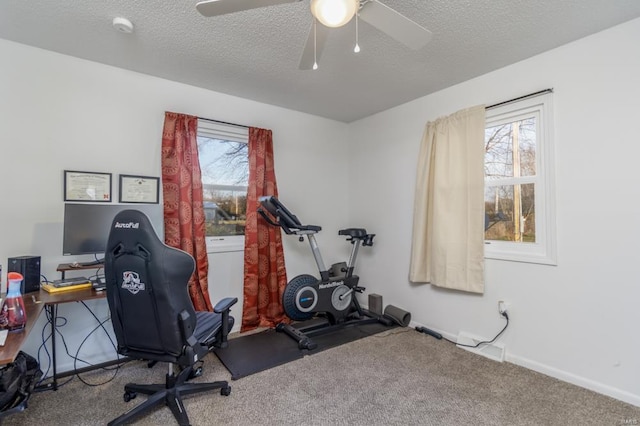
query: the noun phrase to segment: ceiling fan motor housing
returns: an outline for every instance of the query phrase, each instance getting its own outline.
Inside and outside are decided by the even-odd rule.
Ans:
[[[311,0],[310,4],[311,12],[316,19],[325,26],[333,28],[340,27],[348,23],[356,13],[359,6],[359,0]]]

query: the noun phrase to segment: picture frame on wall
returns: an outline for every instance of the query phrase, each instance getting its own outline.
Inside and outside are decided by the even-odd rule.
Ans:
[[[134,203],[155,204],[159,204],[159,177],[155,177],[134,175],[119,175],[119,203]]]
[[[112,174],[110,173],[64,170],[64,201],[87,202],[112,202],[112,197],[111,191],[112,187]]]

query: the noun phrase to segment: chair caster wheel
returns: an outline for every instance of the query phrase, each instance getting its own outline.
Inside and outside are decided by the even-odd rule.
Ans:
[[[229,396],[231,392],[231,388],[232,387],[229,386],[221,388],[220,393],[221,395],[225,396]]]
[[[137,394],[136,392],[125,392],[123,396],[123,398],[124,402],[128,402],[131,400],[136,398]]]
[[[189,380],[195,378],[202,376],[203,372],[203,368],[201,367],[199,367],[192,370],[189,376]]]

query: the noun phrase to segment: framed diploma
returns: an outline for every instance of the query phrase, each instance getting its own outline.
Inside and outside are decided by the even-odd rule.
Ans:
[[[99,202],[111,202],[112,173],[102,173],[64,170],[64,201]]]
[[[159,203],[159,178],[157,177],[126,175],[120,175],[119,190],[119,202],[124,203],[138,203],[155,204]]]

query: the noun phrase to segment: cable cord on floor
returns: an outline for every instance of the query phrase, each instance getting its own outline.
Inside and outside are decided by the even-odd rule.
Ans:
[[[47,323],[42,329],[41,335],[42,337],[42,342],[38,349],[37,353],[37,357],[39,365],[42,365],[40,357],[41,350],[44,349],[47,356],[47,369],[43,374],[41,380],[37,384],[38,386],[42,384],[45,380],[53,378],[52,377],[48,377],[49,371],[51,368],[52,360],[52,356],[48,349],[46,345],[47,341],[52,338],[52,334],[50,331],[45,338],[45,330],[50,329],[48,326],[51,323],[52,319],[47,310]],[[61,325],[55,324],[55,328],[57,332],[57,327],[61,327],[67,324],[67,320],[65,317],[57,316],[57,319],[63,323]],[[65,385],[71,381],[74,378],[72,377],[62,383],[57,383],[57,387],[59,388]],[[61,335],[63,342],[66,348],[66,342],[64,342],[64,336]]]
[[[102,321],[100,321],[92,310],[84,302],[81,302],[94,318],[98,324],[83,340],[78,347],[75,358],[74,356],[74,370],[77,370],[77,360],[91,366],[94,365],[82,360],[78,356],[83,345],[93,333],[99,329],[102,329],[108,338],[117,355],[117,350],[116,345],[108,332],[104,326],[106,322],[110,321],[110,317]],[[81,374],[76,374],[79,380],[86,385],[91,386],[99,386],[107,383],[115,379],[120,368],[121,364],[117,364],[114,368],[103,367],[102,370],[107,371],[114,371],[113,376],[104,382],[94,384],[88,382],[79,375]]]
[[[80,352],[83,346],[91,335],[97,330],[102,329],[107,336],[112,346],[117,353],[116,345],[104,325],[106,322],[110,321],[110,317],[101,321],[83,300],[82,305],[89,311],[96,321],[98,325],[88,333],[77,348],[75,355],[71,354],[64,336],[59,328],[64,327],[68,322],[67,318],[59,315],[56,316],[55,331],[60,338],[65,349],[67,356],[73,360],[73,365],[74,371],[78,369],[77,363],[80,362],[89,366],[95,365],[79,357]],[[53,377],[48,377],[52,362],[52,356],[46,344],[52,337],[51,331],[45,337],[45,330],[50,329],[48,326],[53,320],[47,310],[47,323],[42,330],[42,342],[38,349],[37,357],[39,365],[42,365],[40,356],[43,348],[47,358],[47,368],[38,385]],[[98,386],[112,381],[117,376],[121,363],[114,367],[101,367],[105,371],[114,371],[113,376],[104,382],[95,384],[89,383],[78,374],[73,375],[63,383],[58,383],[57,386],[60,387],[68,383],[76,376],[83,383],[90,386]]]
[[[501,313],[502,317],[506,319],[506,323],[502,329],[493,339],[486,341],[481,341],[474,345],[470,345],[458,343],[445,337],[438,333],[425,327],[419,326],[415,328],[416,331],[433,336],[437,339],[442,339],[446,341],[462,347],[475,348],[479,347],[480,345],[493,343],[498,337],[502,335],[509,325],[509,318],[506,312]]]

